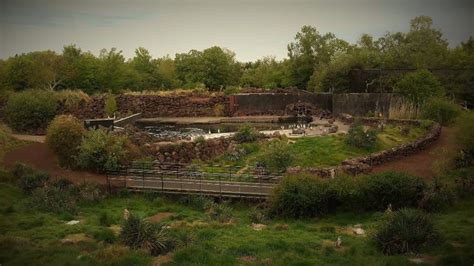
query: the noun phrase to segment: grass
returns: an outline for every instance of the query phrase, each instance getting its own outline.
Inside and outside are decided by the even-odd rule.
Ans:
[[[23,204],[27,198],[17,186],[6,183],[0,183],[0,264],[5,265],[30,265],[32,261],[52,265],[149,265],[155,258],[142,251],[132,251],[123,247],[118,240],[112,243],[101,241],[101,231],[108,230],[106,226],[102,225],[100,217],[106,212],[112,224],[120,224],[125,208],[142,217],[152,216],[158,212],[171,212],[175,214],[162,222],[171,226],[171,234],[185,240],[171,255],[172,259],[167,265],[308,265],[340,265],[344,264],[357,265],[394,265],[407,264],[409,256],[385,256],[376,250],[369,238],[341,233],[342,229],[355,224],[361,224],[370,234],[381,213],[359,213],[343,212],[317,219],[286,220],[276,219],[269,220],[262,231],[255,231],[251,226],[250,212],[253,204],[242,202],[232,202],[233,223],[223,224],[209,220],[205,212],[179,199],[153,195],[129,194],[110,196],[99,203],[79,205],[79,213],[75,216],[32,211]],[[441,231],[445,242],[439,246],[431,247],[423,253],[437,258],[444,263],[452,263],[458,265],[469,264],[474,257],[472,250],[474,230],[474,198],[461,201],[453,208],[443,213],[432,215],[436,225]],[[62,245],[59,241],[70,234],[84,234],[92,240],[75,244]],[[342,236],[343,248],[337,249],[332,245],[338,236]],[[64,223],[71,219],[81,220],[80,224],[71,226]]]
[[[402,135],[400,126],[387,125],[384,130],[378,134],[376,146],[370,150],[358,148],[348,145],[345,141],[345,135],[337,135],[313,137],[306,137],[295,139],[294,143],[290,144],[289,150],[294,159],[290,166],[317,167],[325,167],[338,165],[344,160],[361,156],[387,149],[416,140],[425,132],[421,127],[410,127],[410,132],[406,135]],[[230,165],[242,167],[249,165],[254,165],[267,146],[269,142],[263,142],[259,143],[245,144],[239,146],[251,152],[235,161],[230,161],[228,153],[218,157],[209,162],[195,162],[198,164],[210,163],[220,165]]]
[[[2,124],[0,124],[0,171],[2,168],[2,164],[5,154],[14,149],[26,144],[27,143],[26,141],[22,141],[15,138],[11,135],[11,131],[9,128]]]

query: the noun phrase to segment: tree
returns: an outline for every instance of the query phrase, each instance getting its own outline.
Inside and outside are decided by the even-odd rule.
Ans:
[[[295,85],[301,89],[306,89],[309,80],[315,69],[325,64],[327,64],[335,57],[348,51],[352,47],[346,42],[336,38],[334,34],[328,33],[321,35],[314,27],[308,26],[303,26],[300,31],[295,35],[295,41],[288,45],[288,53],[291,63],[291,74]]]
[[[124,55],[122,55],[122,51],[117,51],[116,47],[109,50],[103,49],[100,51],[99,60],[98,79],[100,86],[102,90],[110,90],[115,93],[123,89],[126,81],[125,77],[126,77],[127,72]]]
[[[158,72],[156,70],[156,65],[153,61],[149,51],[144,48],[140,47],[135,50],[135,57],[132,59],[131,64],[132,67],[136,72],[137,77],[139,81],[138,88],[141,89],[146,89],[155,88],[159,87],[159,77],[157,76]]]
[[[432,73],[427,70],[418,70],[418,71],[407,74],[397,83],[395,88],[395,92],[399,93],[405,96],[414,102],[415,104],[420,105],[424,103],[427,100],[432,97],[440,97],[444,95],[444,90],[440,82],[436,79]]]

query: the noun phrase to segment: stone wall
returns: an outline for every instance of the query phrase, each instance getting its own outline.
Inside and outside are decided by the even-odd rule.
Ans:
[[[296,103],[307,103],[322,110],[332,110],[332,94],[302,92],[296,93],[253,93],[230,95],[230,109],[234,111],[233,116],[254,115],[286,115],[287,106]]]
[[[313,168],[293,167],[287,169],[287,173],[291,174],[306,173],[318,175],[324,178],[333,177],[337,173],[344,173],[354,175],[365,173],[369,173],[372,169],[372,166],[378,165],[403,157],[413,154],[424,149],[439,138],[441,131],[441,126],[437,123],[433,123],[424,136],[410,143],[400,145],[390,149],[357,158],[344,160],[339,166],[324,168]],[[391,123],[420,125],[420,122],[416,120],[392,120]],[[368,118],[363,118],[362,122],[370,124],[377,122],[377,123],[381,120]]]
[[[119,112],[123,115],[127,115],[137,113],[142,113],[142,117],[148,118],[151,117],[182,117],[187,116],[194,117],[205,116],[228,115],[228,97],[221,95],[212,96],[202,95],[197,95],[189,93],[190,94],[164,95],[166,96],[156,95],[134,95],[122,94],[116,96],[117,107]],[[75,106],[69,107],[60,102],[59,105],[58,113],[63,114],[71,114],[81,119],[94,118],[101,118],[105,116],[104,110],[105,100],[105,96],[92,96],[89,101],[82,100]]]

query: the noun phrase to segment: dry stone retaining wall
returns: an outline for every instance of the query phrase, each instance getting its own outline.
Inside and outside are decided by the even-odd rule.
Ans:
[[[394,160],[398,158],[405,157],[422,150],[438,139],[441,133],[441,126],[437,123],[432,123],[424,136],[410,143],[400,145],[396,147],[357,158],[344,160],[339,166],[326,168],[314,168],[292,167],[287,169],[287,173],[293,174],[302,173],[314,174],[325,178],[332,177],[337,173],[345,173],[353,175],[370,172],[373,166],[382,164],[386,162]],[[388,120],[392,123],[418,125],[420,125],[420,121],[414,120]],[[361,118],[363,123],[378,123],[382,120],[371,118]]]

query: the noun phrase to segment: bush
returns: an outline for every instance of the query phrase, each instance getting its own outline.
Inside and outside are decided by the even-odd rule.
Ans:
[[[454,171],[455,179],[456,190],[457,194],[461,197],[468,197],[473,195],[474,191],[474,167],[468,167],[470,168],[465,168]]]
[[[111,94],[109,94],[106,99],[105,102],[105,112],[109,117],[113,117],[115,113],[117,110],[117,104],[115,98],[115,96]]]
[[[267,220],[267,218],[265,214],[265,211],[257,207],[253,208],[252,207],[249,217],[252,223],[261,224],[265,223]]]
[[[93,238],[99,241],[103,241],[105,243],[112,244],[116,242],[117,238],[115,235],[114,231],[108,228],[100,228],[102,229],[92,231],[92,234]]]
[[[456,133],[456,137],[457,141],[464,151],[474,157],[474,139],[473,135],[474,129],[474,113],[470,112],[470,113],[465,114],[460,118],[458,123],[456,125],[458,129]]]
[[[89,131],[85,136],[80,146],[76,160],[77,166],[82,169],[100,172],[104,172],[108,170],[114,170],[118,168],[120,164],[125,163],[127,152],[125,148],[127,139],[126,137],[114,136],[100,129],[97,130]]]
[[[44,130],[49,122],[53,119],[56,113],[57,103],[55,96],[52,92],[39,90],[28,90],[23,92],[12,94],[9,99],[5,108],[6,121],[12,128],[18,131],[23,132],[35,133],[39,130]]]
[[[23,164],[15,164],[15,165],[12,171],[12,174],[16,179],[19,185],[23,190],[27,194],[31,194],[33,190],[38,188],[43,187],[48,180],[49,176],[46,172],[37,171],[30,167]]]
[[[27,206],[42,211],[60,213],[74,213],[76,209],[76,203],[74,198],[68,190],[63,190],[59,188],[54,186],[39,188],[33,191],[28,201]]]
[[[47,129],[46,142],[49,148],[57,154],[59,162],[61,166],[72,167],[75,165],[75,156],[76,156],[83,137],[86,132],[81,122],[73,116],[67,115],[61,115],[56,117],[50,124]]]
[[[442,97],[444,94],[444,90],[441,84],[431,72],[427,70],[418,70],[418,71],[411,73],[405,75],[395,86],[394,92],[399,93],[406,97],[416,104],[420,106],[423,102],[432,97]]]
[[[374,237],[375,242],[377,246],[383,253],[388,255],[405,253],[410,252],[418,252],[421,248],[434,243],[439,239],[439,235],[435,229],[429,217],[422,211],[414,209],[401,209],[403,210],[387,215],[380,225],[378,230]]]
[[[90,96],[82,91],[80,90],[60,90],[56,92],[56,97],[59,102],[68,110],[72,110],[73,108],[77,108],[81,102],[90,102],[91,100]]]
[[[453,204],[456,199],[456,195],[454,190],[446,184],[442,183],[439,179],[435,179],[433,182],[424,192],[423,198],[419,201],[419,207],[427,211],[431,211],[431,212],[444,210]]]
[[[213,110],[214,116],[219,117],[220,117],[225,115],[225,108],[223,104],[216,104],[215,106],[214,104]]]
[[[284,141],[272,141],[269,145],[265,151],[258,159],[258,161],[271,171],[284,172],[290,166],[294,159],[292,155],[289,151],[289,145]]]
[[[369,149],[373,148],[375,146],[377,138],[377,131],[372,129],[370,129],[366,131],[364,130],[363,125],[358,122],[355,122],[350,128],[346,137],[346,143],[350,145],[358,148]]]
[[[448,125],[454,122],[455,119],[460,115],[461,111],[460,107],[456,104],[448,100],[441,98],[431,98],[423,105],[422,118],[432,120],[437,122],[443,125]]]
[[[333,196],[329,188],[329,181],[320,179],[319,177],[302,175],[304,176],[288,176],[284,177],[274,190],[270,200],[270,213],[277,216],[297,218],[302,217],[309,217],[318,216],[329,212],[330,201],[332,200]]]
[[[367,176],[362,184],[362,192],[364,196],[364,201],[367,209],[385,210],[390,203],[394,209],[405,207],[416,207],[419,201],[422,199],[425,187],[424,181],[419,177],[405,173],[397,172],[385,172],[383,173],[373,174]]]
[[[248,125],[246,125],[242,127],[233,135],[233,139],[237,142],[240,143],[244,143],[253,142],[257,140],[259,138],[260,134],[260,133]]]
[[[99,218],[99,223],[101,226],[105,226],[107,227],[113,224],[114,223],[114,219],[106,212],[104,211],[100,213]]]
[[[209,218],[213,221],[217,221],[222,223],[231,221],[232,219],[232,208],[226,204],[224,203],[216,203],[212,201],[210,201],[206,207],[206,214],[207,212]]]
[[[162,228],[141,219],[131,214],[128,219],[124,221],[120,235],[120,238],[124,244],[128,246],[133,249],[144,249],[149,251],[153,255],[158,255],[163,253],[167,251],[166,243],[170,240],[165,233]]]
[[[97,202],[103,199],[104,197],[103,192],[97,183],[87,182],[83,183],[82,183],[76,187],[75,188],[75,194],[78,200],[84,202]]]

